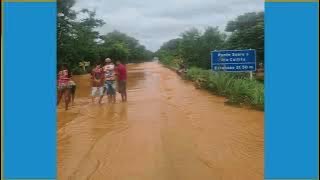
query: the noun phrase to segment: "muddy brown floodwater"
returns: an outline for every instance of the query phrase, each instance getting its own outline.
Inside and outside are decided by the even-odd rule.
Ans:
[[[58,174],[58,180],[256,180],[263,179],[264,124],[263,112],[228,106],[224,104],[225,98],[214,96],[205,91],[195,89],[191,83],[183,80],[172,71],[154,62],[131,65],[128,65],[128,103],[109,104],[105,102],[101,105],[91,103],[89,98],[90,88],[88,75],[74,77],[78,86],[75,104],[70,110],[64,111],[62,107],[57,108],[58,124],[57,132]]]

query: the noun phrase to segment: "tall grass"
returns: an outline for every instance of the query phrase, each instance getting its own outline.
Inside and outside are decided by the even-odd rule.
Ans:
[[[232,104],[247,105],[251,106],[258,109],[263,110],[264,108],[264,85],[260,82],[255,80],[251,80],[246,77],[242,75],[240,76],[234,73],[214,72],[210,70],[205,70],[198,68],[191,68],[186,72],[185,78],[195,82],[200,87],[208,90],[212,92],[217,95],[226,96],[228,100],[227,102]]]

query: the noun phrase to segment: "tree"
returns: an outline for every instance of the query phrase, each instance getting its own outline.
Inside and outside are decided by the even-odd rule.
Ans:
[[[199,56],[199,64],[198,62],[197,66],[205,69],[210,69],[211,63],[211,57],[210,52],[214,50],[222,49],[223,48],[226,37],[226,35],[225,34],[220,32],[218,28],[219,27],[208,27],[203,34],[200,39],[199,52],[198,50]]]
[[[243,15],[237,17],[235,21],[231,21],[227,24],[226,29],[227,32],[231,32],[232,33],[230,37],[228,39],[226,43],[226,47],[230,49],[256,49],[257,55],[257,63],[264,63],[264,15],[263,11],[258,13],[247,13]]]
[[[124,60],[127,62],[139,62],[151,58],[153,52],[146,50],[145,47],[139,44],[138,40],[118,31],[113,32],[102,36],[96,29],[104,25],[104,21],[96,18],[96,13],[87,9],[83,9],[79,11],[74,11],[72,8],[75,3],[75,0],[58,0],[58,19],[57,34],[58,56],[58,65],[63,63],[68,65],[70,69],[74,71],[74,73],[83,73],[78,63],[84,60],[89,61],[93,64],[98,61],[104,60],[107,56],[116,59]],[[76,16],[82,14],[85,18],[79,20]]]
[[[201,34],[199,30],[195,28],[193,28],[181,34],[182,39],[180,43],[179,50],[179,52],[178,52],[185,61],[187,65],[192,66],[197,66],[199,62],[200,58],[199,53],[200,44],[200,40]]]
[[[92,11],[86,10],[88,9],[84,9],[80,11],[80,12],[86,15],[87,15],[87,17],[79,21],[74,23],[74,32],[75,30],[74,41],[76,46],[76,51],[80,57],[80,59],[74,60],[75,62],[76,63],[72,65],[77,65],[79,60],[84,60],[89,61],[93,64],[101,59],[99,59],[99,54],[97,40],[100,37],[99,32],[95,31],[96,28],[99,27],[103,26],[105,24],[103,20],[95,18],[96,13]]]
[[[73,44],[72,46],[74,30],[73,29],[73,21],[75,20],[76,16],[76,12],[71,9],[71,7],[75,4],[75,0],[58,0],[57,29],[57,43],[58,49],[57,47],[58,55],[58,64],[65,63],[69,61],[73,53]]]
[[[106,49],[107,54],[109,54],[108,58],[109,56],[111,59],[118,60],[122,60],[126,62],[124,63],[126,63],[128,55],[129,55],[129,50],[126,46],[126,44],[119,42],[112,44],[111,46]]]
[[[183,63],[188,66],[195,66],[200,67],[206,69],[210,69],[210,52],[213,50],[222,48],[226,39],[226,35],[218,30],[218,27],[208,27],[202,35],[198,29],[193,28],[181,34],[181,38],[171,40],[163,44],[156,54],[160,57],[160,60],[164,61],[168,64],[172,64],[166,61],[173,61]]]
[[[226,29],[226,32],[232,33],[229,37],[223,32],[219,31],[218,27],[208,27],[202,34],[198,29],[194,28],[184,32],[181,34],[181,38],[175,39],[165,42],[155,54],[155,55],[159,57],[161,62],[168,65],[174,65],[174,61],[181,58],[187,66],[194,66],[206,69],[210,69],[210,52],[214,50],[233,49],[256,49],[257,53],[257,61],[259,63],[264,61],[264,15],[263,11],[258,13],[254,12],[244,14],[238,17],[233,21],[228,22]]]
[[[120,58],[125,61],[129,63],[130,62],[132,63],[144,61],[150,59],[151,59],[152,53],[152,52],[147,50],[144,46],[139,43],[139,41],[134,38],[127,35],[118,31],[114,31],[105,35],[101,36],[101,38],[104,42],[102,44],[100,49],[105,52],[101,52],[101,57],[107,57],[105,56]],[[115,48],[120,48],[119,51],[116,51]],[[118,52],[123,52],[121,56]],[[113,49],[112,51],[109,49]]]

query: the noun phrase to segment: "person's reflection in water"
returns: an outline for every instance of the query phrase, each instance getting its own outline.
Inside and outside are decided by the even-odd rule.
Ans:
[[[128,110],[127,105],[126,103],[122,104],[122,103],[118,105],[120,105],[119,114],[120,117],[119,120],[122,126],[121,127],[122,130],[124,130],[128,128],[129,127],[128,118]]]

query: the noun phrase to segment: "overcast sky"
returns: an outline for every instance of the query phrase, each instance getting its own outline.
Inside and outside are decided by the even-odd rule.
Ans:
[[[78,10],[84,8],[95,10],[97,14],[97,18],[103,19],[107,24],[98,29],[103,34],[116,30],[123,32],[139,40],[140,43],[150,50],[155,51],[165,42],[171,39],[179,37],[182,32],[191,28],[195,27],[201,30],[209,26],[219,26],[221,30],[224,30],[227,22],[246,12],[252,12],[263,11],[264,7],[264,0],[77,0],[74,9]]]

